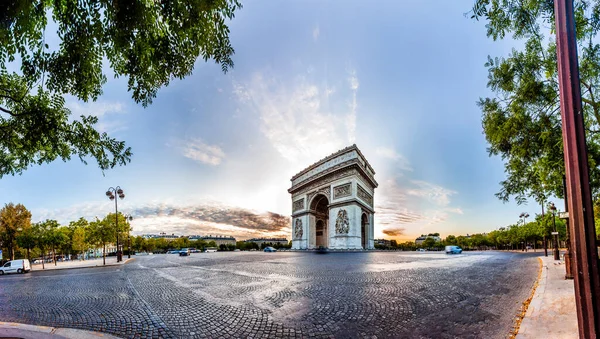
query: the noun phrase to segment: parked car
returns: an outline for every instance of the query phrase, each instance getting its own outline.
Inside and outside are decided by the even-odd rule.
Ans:
[[[205,252],[209,253],[210,252],[217,252],[217,248],[215,247],[207,247],[205,250]]]
[[[277,250],[275,248],[271,247],[266,247],[265,249],[264,247],[264,252],[277,252]]]
[[[446,254],[458,254],[462,253],[462,248],[458,246],[446,246],[445,249]]]
[[[30,263],[28,259],[19,259],[15,260],[9,261],[3,265],[0,269],[0,275],[2,275],[10,273],[27,273],[31,271],[31,268]]]
[[[190,249],[188,248],[184,248],[179,251],[179,256],[189,256],[190,254]]]
[[[427,251],[427,250],[423,248],[420,248],[415,251],[419,252],[423,252]]]

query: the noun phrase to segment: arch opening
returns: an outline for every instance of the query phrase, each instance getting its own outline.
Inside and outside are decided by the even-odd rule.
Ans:
[[[363,249],[368,249],[368,234],[367,230],[368,226],[368,217],[366,213],[363,213],[361,217],[361,244]]]
[[[310,211],[314,218],[311,226],[311,230],[314,235],[310,237],[310,248],[328,247],[328,241],[329,237],[328,235],[329,213],[329,202],[327,196],[320,194],[313,198],[310,207]]]

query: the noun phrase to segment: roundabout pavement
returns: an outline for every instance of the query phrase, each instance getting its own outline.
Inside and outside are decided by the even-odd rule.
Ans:
[[[475,252],[458,255],[446,255],[442,253],[374,252],[317,254],[297,252],[219,252],[191,254],[188,258],[165,254],[140,257],[126,265],[72,270],[50,271],[0,277],[0,320],[14,322],[93,331],[129,338],[167,338],[326,337],[461,338],[505,338],[511,329],[522,302],[528,297],[537,275],[537,254],[528,255],[496,252]]]

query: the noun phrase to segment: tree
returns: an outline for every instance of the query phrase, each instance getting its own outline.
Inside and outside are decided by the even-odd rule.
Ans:
[[[36,244],[36,240],[34,231],[32,227],[26,227],[23,231],[18,234],[16,238],[17,245],[22,248],[25,248],[27,252],[27,257],[30,261],[31,259],[31,249],[35,248]]]
[[[70,94],[83,101],[96,100],[102,93],[102,88],[107,80],[104,66],[109,66],[117,77],[126,77],[135,102],[148,106],[161,87],[167,86],[172,79],[181,79],[191,74],[196,60],[200,57],[205,61],[212,60],[219,64],[224,72],[233,66],[232,56],[234,52],[229,39],[229,29],[225,21],[234,18],[234,12],[242,6],[237,0],[145,1],[118,1],[91,0],[83,2],[74,0],[54,1],[5,0],[0,2],[0,147],[5,151],[0,154],[0,177],[9,174],[20,174],[30,166],[50,162],[59,158],[66,161],[75,155],[86,164],[86,157],[94,158],[103,171],[130,162],[132,151],[124,143],[96,130],[97,116],[82,116],[78,119],[70,119],[70,112],[65,106],[64,94]],[[46,37],[50,17],[55,24],[60,45],[49,47]],[[20,61],[20,73],[8,72],[8,64]]]
[[[71,247],[74,252],[78,255],[82,253],[87,250],[86,235],[85,231],[89,224],[86,219],[82,217],[79,220],[70,222],[68,227],[72,230],[71,235]]]
[[[558,91],[556,45],[553,36],[544,36],[543,31],[555,32],[553,1],[489,0],[475,0],[471,17],[486,20],[487,36],[495,40],[504,38],[508,35],[524,42],[522,49],[514,49],[507,57],[497,58],[488,57],[487,66],[489,73],[488,85],[497,95],[492,98],[481,98],[478,103],[483,115],[482,122],[484,133],[489,145],[488,151],[491,156],[499,156],[504,160],[507,177],[501,184],[501,189],[497,196],[507,202],[513,195],[518,203],[523,203],[530,197],[542,204],[551,195],[562,197],[562,179],[564,168],[559,95]],[[600,1],[596,0],[574,1],[583,106],[590,170],[590,179],[593,196],[597,199],[600,187],[600,94],[600,48],[597,37],[600,27]]]
[[[448,245],[456,245],[457,243],[456,237],[453,235],[448,235],[445,240],[445,243]]]
[[[18,233],[30,227],[31,227],[31,213],[21,204],[8,203],[0,211],[0,240],[2,243],[2,247],[6,248],[9,256],[10,260],[15,260],[14,252],[17,245],[16,241]]]
[[[56,249],[63,245],[67,238],[64,234],[60,229],[60,224],[55,220],[46,220],[45,225],[46,229],[45,230],[46,234],[45,235],[45,240],[49,247],[52,251],[54,264],[57,265],[56,260]]]
[[[53,230],[51,229],[58,223],[54,220],[45,220],[47,221],[37,223],[33,225],[33,232],[36,243],[36,245],[40,250],[42,257],[42,268],[45,269],[45,257],[47,253],[47,250],[50,244],[50,240],[51,236]]]
[[[435,239],[431,238],[427,238],[423,241],[422,246],[425,248],[430,249],[428,248],[433,248],[436,244],[436,243]]]
[[[103,250],[103,265],[105,265],[106,255],[106,245],[111,242],[115,241],[116,237],[115,229],[112,223],[106,219],[114,220],[114,214],[112,214],[112,218],[110,218],[111,214],[110,214],[102,220],[97,219],[89,223],[88,227],[88,231],[86,233],[88,236],[88,242],[97,245],[101,246]]]

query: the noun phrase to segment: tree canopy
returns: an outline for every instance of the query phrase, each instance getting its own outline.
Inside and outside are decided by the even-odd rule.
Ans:
[[[488,69],[488,87],[495,93],[494,97],[481,98],[478,103],[482,111],[482,123],[490,156],[499,156],[504,160],[506,177],[496,197],[506,202],[513,196],[518,203],[525,203],[529,197],[542,204],[551,195],[562,197],[562,177],[564,173],[564,165],[557,67],[554,14],[554,2],[550,0],[475,0],[471,14],[474,19],[486,20],[487,36],[495,40],[502,39],[508,36],[523,43],[521,48],[514,48],[508,56],[489,57],[485,65]],[[598,198],[600,187],[600,94],[600,47],[597,37],[600,27],[600,0],[595,0],[574,0],[577,39],[583,102],[583,111],[586,127],[591,186],[594,198]]]
[[[20,174],[30,166],[50,162],[59,158],[65,161],[76,155],[85,163],[88,157],[95,159],[102,171],[131,161],[132,151],[124,143],[96,130],[97,117],[88,115],[72,119],[63,96],[69,94],[83,101],[96,100],[102,93],[102,88],[107,80],[106,73],[110,68],[116,78],[125,77],[134,101],[147,107],[160,89],[174,79],[181,79],[191,74],[197,59],[212,60],[221,66],[224,73],[233,66],[232,56],[234,52],[230,42],[227,22],[242,5],[236,0],[204,0],[118,1],[99,0],[79,1],[74,0],[52,1],[6,0],[0,2],[0,150],[0,177],[9,174]],[[60,41],[59,46],[49,46],[45,38],[54,28]],[[10,72],[9,65],[20,64],[20,72]]]

